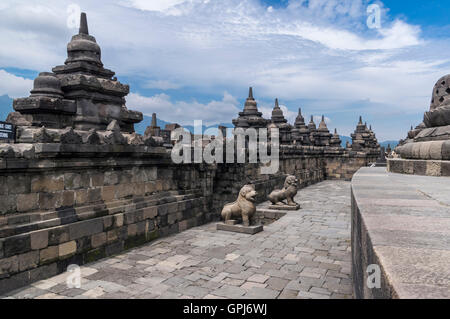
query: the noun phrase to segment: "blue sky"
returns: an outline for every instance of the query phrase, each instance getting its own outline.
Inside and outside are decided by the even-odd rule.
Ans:
[[[449,42],[449,23],[450,3],[446,1],[393,0],[377,1],[355,0],[124,0],[98,1],[80,0],[3,0],[0,4],[0,40],[8,45],[0,46],[0,94],[15,98],[27,95],[38,72],[51,70],[53,66],[65,63],[67,42],[78,31],[72,22],[73,7],[87,12],[90,31],[102,48],[102,59],[106,67],[116,71],[119,80],[132,86],[126,107],[148,114],[155,112],[165,121],[191,125],[196,118],[208,124],[230,122],[242,108],[250,85],[254,87],[254,93],[264,114],[269,117],[274,100],[277,96],[287,117],[292,123],[300,106],[305,116],[325,114],[330,130],[337,128],[340,134],[349,135],[355,128],[359,115],[372,125],[380,140],[404,138],[410,126],[419,124],[429,105],[433,85],[441,76],[450,73]],[[367,25],[367,6],[377,4],[381,11],[381,29],[370,29]],[[10,106],[1,105],[2,113]]]

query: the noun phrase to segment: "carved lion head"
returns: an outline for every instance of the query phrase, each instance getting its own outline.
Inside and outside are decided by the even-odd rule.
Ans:
[[[286,188],[293,187],[291,186],[297,187],[298,185],[298,180],[295,176],[291,175],[287,177],[285,181],[284,187]]]
[[[240,191],[240,196],[251,202],[255,202],[257,193],[252,185],[245,185]]]

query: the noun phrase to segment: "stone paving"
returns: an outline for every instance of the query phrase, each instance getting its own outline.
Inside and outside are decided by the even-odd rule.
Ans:
[[[281,219],[265,227],[264,231],[253,236],[216,230],[215,223],[194,228],[172,236],[161,239],[128,252],[81,267],[82,279],[80,288],[67,288],[66,279],[69,273],[65,273],[12,292],[7,298],[28,298],[45,299],[68,298],[247,298],[255,299],[292,298],[337,298],[352,298],[350,274],[351,261],[350,234],[350,183],[342,181],[326,181],[300,190],[296,198],[303,208],[300,212],[289,212]],[[265,203],[260,206],[265,207],[269,203]]]

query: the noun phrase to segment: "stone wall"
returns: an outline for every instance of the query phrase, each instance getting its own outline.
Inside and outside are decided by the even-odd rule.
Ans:
[[[51,159],[28,161],[34,169],[0,169],[1,193],[0,238],[0,293],[13,289],[34,281],[65,271],[68,265],[74,263],[79,265],[114,254],[149,241],[199,225],[217,218],[212,212],[210,203],[214,174],[207,166],[199,165],[174,166],[168,159],[102,159]]]
[[[152,154],[114,154],[70,153],[69,148],[64,152],[38,152],[39,144],[35,144],[34,154],[21,153],[22,157],[7,156],[0,159],[0,293],[64,272],[69,264],[83,264],[109,256],[164,236],[183,231],[189,228],[220,219],[220,212],[225,204],[235,201],[240,188],[247,183],[253,183],[258,193],[257,202],[263,202],[274,188],[282,187],[286,174],[296,175],[302,187],[325,180],[328,170],[328,163],[340,163],[343,168],[347,159],[324,160],[323,154],[316,149],[281,150],[280,171],[274,175],[260,175],[260,164],[188,164],[176,165],[172,163],[168,151],[159,151]],[[355,165],[365,165],[364,160],[349,161],[352,170]],[[77,148],[66,144],[74,153]]]
[[[424,160],[402,159],[388,159],[387,164],[387,168],[389,172],[396,173],[413,175],[434,176],[450,176],[450,161],[434,160]]]
[[[345,180],[350,181],[355,173],[362,167],[365,167],[371,164],[376,162],[377,158],[374,156],[350,156],[347,154],[342,156],[328,157],[324,158],[326,171],[325,172],[325,178],[331,180]]]

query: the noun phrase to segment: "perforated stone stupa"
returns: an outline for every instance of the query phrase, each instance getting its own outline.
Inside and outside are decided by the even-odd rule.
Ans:
[[[396,172],[421,175],[446,176],[450,176],[450,75],[446,75],[437,81],[433,89],[432,98],[429,111],[425,112],[423,122],[409,132],[406,140],[401,141],[395,151],[402,159],[389,159],[388,169],[393,172]]]

